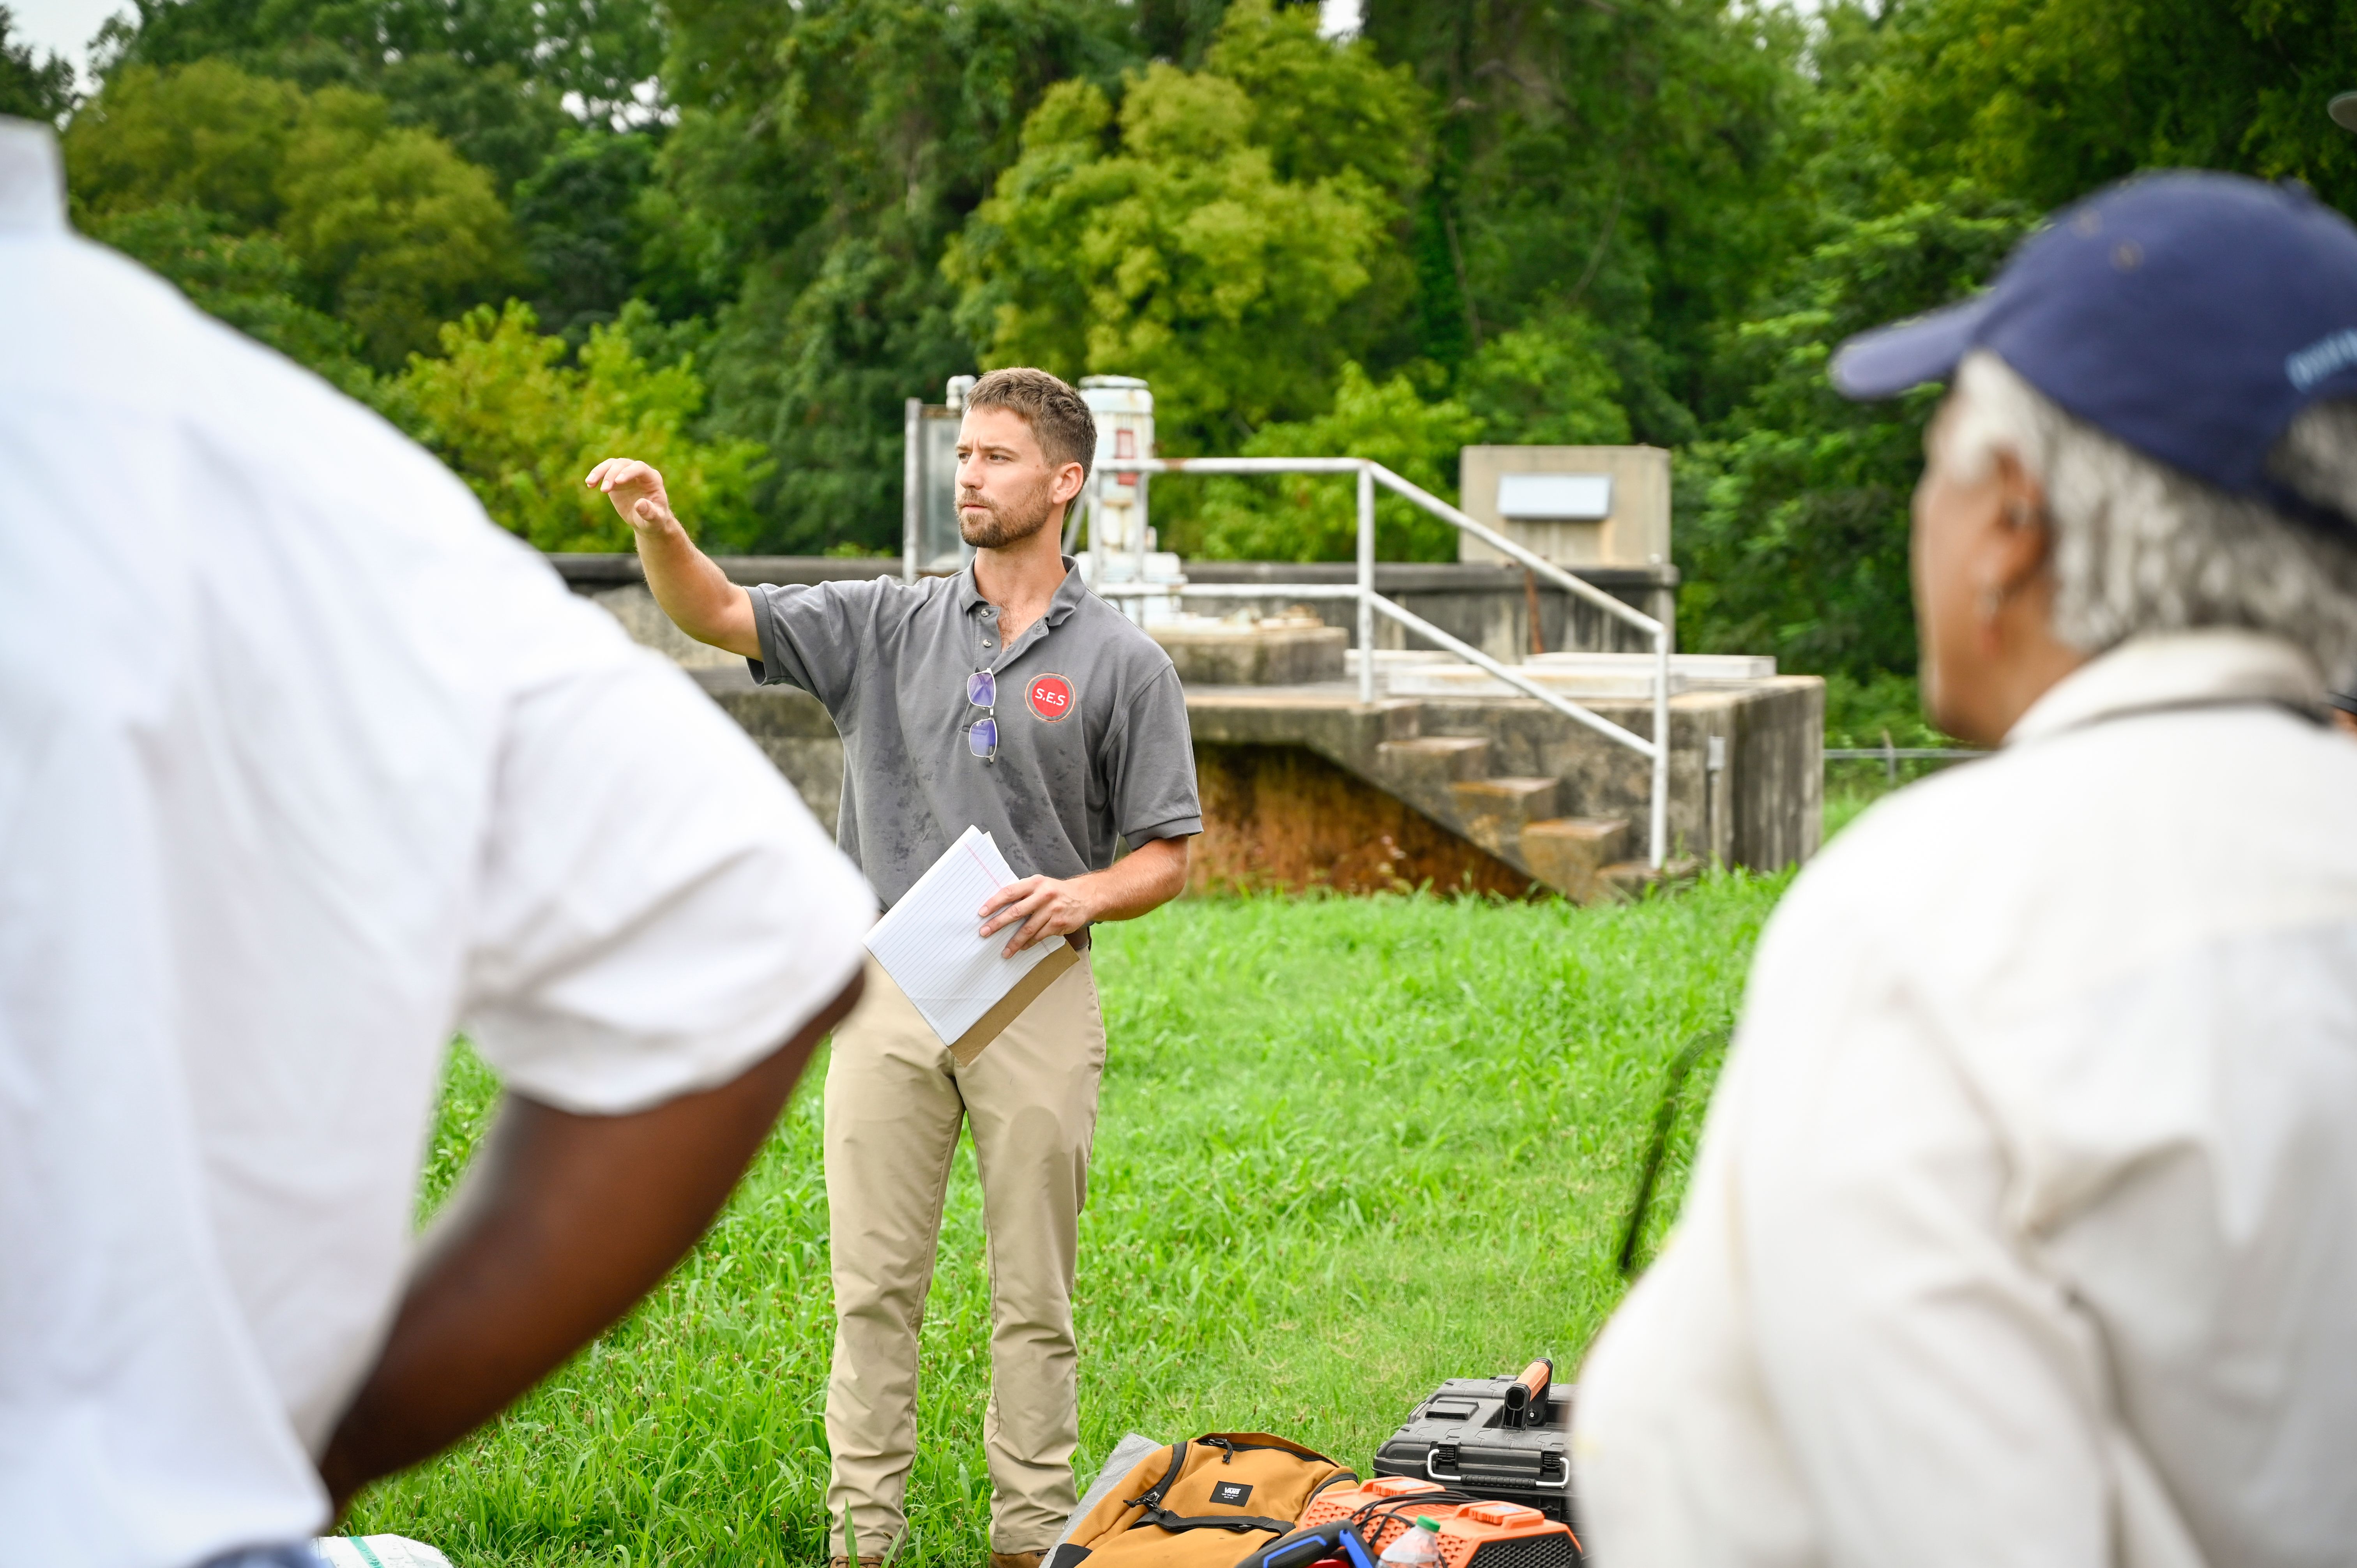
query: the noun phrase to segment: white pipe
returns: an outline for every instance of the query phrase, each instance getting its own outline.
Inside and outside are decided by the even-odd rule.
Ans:
[[[1357,569],[1359,599],[1357,627],[1360,653],[1359,694],[1361,703],[1370,704],[1375,700],[1374,617],[1375,521],[1372,464],[1361,464],[1357,479],[1358,532]]]

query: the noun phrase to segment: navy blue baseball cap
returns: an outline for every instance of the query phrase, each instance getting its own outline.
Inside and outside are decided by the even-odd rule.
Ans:
[[[2132,177],[2060,211],[2017,247],[1991,288],[1969,301],[1851,338],[1829,368],[1835,389],[1852,399],[1877,399],[1950,378],[1969,351],[1986,349],[2064,410],[2153,457],[2222,489],[2340,532],[2357,532],[2357,521],[2302,498],[2266,474],[2265,458],[2300,413],[2319,401],[2357,396],[2357,227],[2301,188],[2214,173],[2174,172]]]

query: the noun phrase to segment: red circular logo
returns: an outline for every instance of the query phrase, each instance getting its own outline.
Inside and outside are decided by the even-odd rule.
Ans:
[[[1033,713],[1042,721],[1052,723],[1066,719],[1077,707],[1072,685],[1063,676],[1053,674],[1044,674],[1032,679],[1027,689],[1027,701]]]

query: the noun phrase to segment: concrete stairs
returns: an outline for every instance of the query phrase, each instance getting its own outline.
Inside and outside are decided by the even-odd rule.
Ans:
[[[1491,774],[1491,741],[1480,736],[1415,736],[1380,741],[1373,749],[1372,767],[1353,768],[1420,811],[1537,881],[1584,905],[1635,896],[1654,883],[1692,877],[1698,866],[1693,860],[1674,861],[1657,873],[1643,857],[1642,835],[1624,818],[1590,818],[1559,814],[1568,790],[1558,778]]]

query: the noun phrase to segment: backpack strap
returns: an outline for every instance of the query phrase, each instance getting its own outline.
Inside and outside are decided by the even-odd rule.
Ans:
[[[1128,1506],[1145,1509],[1145,1518],[1149,1519],[1162,1511],[1160,1506],[1165,1496],[1182,1472],[1189,1444],[1183,1438],[1172,1444],[1170,1463],[1158,1481]]]

